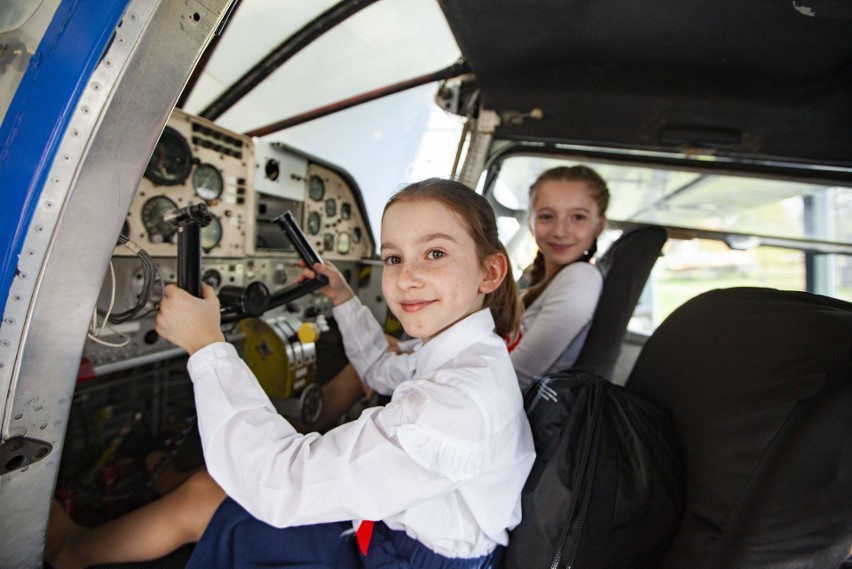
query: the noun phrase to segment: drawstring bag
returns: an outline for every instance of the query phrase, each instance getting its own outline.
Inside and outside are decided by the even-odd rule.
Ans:
[[[590,373],[571,370],[540,379],[527,396],[525,406],[531,424],[537,457],[522,495],[523,518],[521,524],[512,531],[504,559],[504,569],[636,569],[655,567],[670,543],[680,519],[682,506],[680,461],[670,419],[666,413],[623,388]]]

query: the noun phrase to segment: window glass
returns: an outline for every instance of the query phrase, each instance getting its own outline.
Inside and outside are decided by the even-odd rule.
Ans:
[[[852,301],[852,257],[846,253],[852,249],[852,188],[748,177],[693,172],[633,165],[585,162],[605,178],[612,193],[607,218],[615,222],[644,223],[669,227],[670,238],[653,272],[630,329],[649,333],[680,304],[706,290],[739,286],[755,286],[814,292]],[[488,195],[498,213],[499,234],[509,250],[516,277],[533,260],[536,250],[526,215],[529,186],[542,171],[555,166],[577,164],[572,160],[537,156],[513,156],[504,160],[495,184]],[[598,241],[601,253],[621,232],[607,230]],[[811,246],[828,248],[839,253],[804,253]],[[704,231],[698,238],[679,238],[692,229]]]
[[[241,133],[376,89],[436,71],[451,65],[460,58],[460,51],[448,27],[438,4],[432,0],[381,0],[361,10],[318,38],[276,70],[265,80],[215,121]],[[243,0],[185,107],[189,112],[199,113],[244,73],[292,34],[336,2],[329,1],[297,0],[274,2],[259,0]]]

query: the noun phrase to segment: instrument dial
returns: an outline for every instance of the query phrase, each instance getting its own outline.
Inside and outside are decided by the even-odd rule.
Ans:
[[[349,253],[350,249],[350,234],[347,232],[343,232],[337,235],[337,252],[344,255]]]
[[[337,213],[337,201],[333,198],[328,198],[325,203],[325,211],[327,217],[334,217]]]
[[[192,164],[192,153],[186,140],[176,129],[166,126],[152,154],[144,175],[156,184],[168,186],[182,184],[187,178],[190,172]]]
[[[320,201],[323,199],[325,191],[325,183],[320,177],[316,175],[311,175],[309,182],[309,196],[312,200],[316,201]]]
[[[177,208],[177,204],[166,196],[160,195],[149,199],[142,205],[141,214],[142,221],[148,233],[149,242],[158,243],[171,242],[178,228],[175,225],[162,219],[165,214]]]
[[[211,215],[211,222],[206,226],[201,228],[200,236],[201,240],[201,246],[204,251],[208,252],[220,244],[223,232],[221,223],[218,217]]]
[[[203,163],[198,166],[193,175],[193,184],[196,194],[201,198],[209,202],[217,199],[221,196],[224,185],[222,176],[218,169],[212,165]]]
[[[309,234],[313,235],[317,235],[321,228],[321,218],[318,212],[310,212],[308,216],[307,227]]]

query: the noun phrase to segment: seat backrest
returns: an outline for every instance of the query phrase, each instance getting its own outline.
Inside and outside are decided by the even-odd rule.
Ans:
[[[660,567],[681,568],[812,568],[839,567],[852,543],[852,304],[813,294],[757,288],[737,288],[707,292],[689,301],[669,316],[645,344],[625,387],[670,411],[684,463],[684,515],[673,544]]]
[[[574,366],[612,380],[613,372],[629,322],[645,284],[667,238],[665,229],[653,226],[645,226],[628,231],[615,241],[598,261],[598,265],[604,276],[602,291],[587,338]]]

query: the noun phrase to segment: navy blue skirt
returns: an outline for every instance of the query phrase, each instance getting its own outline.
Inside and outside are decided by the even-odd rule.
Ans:
[[[502,548],[487,556],[471,559],[445,557],[435,553],[403,532],[391,530],[383,523],[376,524],[367,556],[362,558],[358,550],[351,522],[342,522],[284,528],[276,528],[258,520],[229,498],[225,500],[216,512],[188,562],[187,567],[200,569],[221,568],[247,569],[252,568],[331,569],[495,569],[499,566]]]

